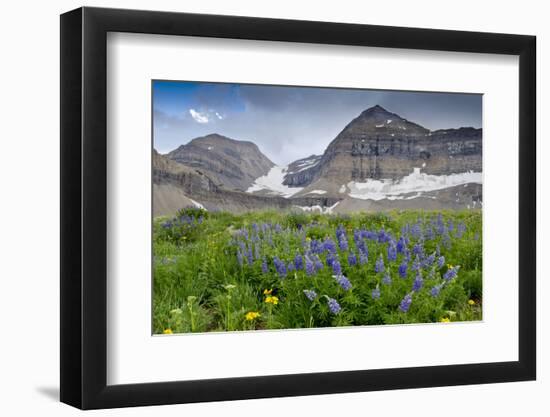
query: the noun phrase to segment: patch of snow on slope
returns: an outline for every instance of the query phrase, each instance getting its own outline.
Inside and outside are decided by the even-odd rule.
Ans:
[[[300,162],[297,166],[298,170],[290,172],[288,172],[292,174],[304,171],[305,170],[317,165],[320,162],[321,158],[320,156],[312,158],[304,160]]]
[[[318,212],[322,214],[332,214],[334,209],[341,202],[336,202],[335,204],[329,207],[323,207],[319,205],[309,206],[294,206],[298,208],[299,208],[304,211],[309,212]]]
[[[414,172],[396,181],[390,179],[374,180],[368,180],[362,183],[352,181],[347,184],[350,190],[349,197],[365,200],[400,199],[405,197],[399,197],[403,194],[414,192],[420,193],[444,189],[446,188],[469,183],[482,183],[482,172],[470,172],[446,175],[433,175],[421,173],[419,168],[414,168]]]
[[[325,190],[313,190],[307,193],[305,194],[325,194],[328,192]]]
[[[282,196],[288,198],[302,190],[305,187],[289,187],[283,184],[284,178],[287,170],[287,166],[274,166],[267,174],[256,179],[252,185],[246,190],[249,194],[257,191],[266,190],[273,194],[277,194]]]
[[[189,199],[193,204],[196,208],[199,208],[205,210],[207,209],[200,203],[190,198]]]

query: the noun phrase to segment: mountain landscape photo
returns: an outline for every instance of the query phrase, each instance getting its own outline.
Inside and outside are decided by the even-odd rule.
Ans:
[[[474,209],[482,206],[482,128],[464,127],[430,130],[376,105],[355,116],[328,145],[322,154],[305,156],[285,165],[277,165],[252,142],[230,138],[214,132],[194,139],[161,156],[156,150],[153,162],[154,196],[155,215],[169,215],[186,206],[204,207],[209,210],[239,212],[272,208],[339,213],[413,208],[438,209]]]
[[[481,94],[440,93],[158,81],[154,83],[152,174],[154,272],[154,333],[197,332],[361,325],[466,321],[481,320],[482,307],[481,267],[483,187]]]

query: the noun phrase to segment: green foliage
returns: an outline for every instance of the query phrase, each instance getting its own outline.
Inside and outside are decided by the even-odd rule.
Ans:
[[[329,215],[267,211],[236,215],[225,212],[209,212],[193,208],[180,211],[175,218],[155,218],[153,226],[154,275],[153,288],[153,318],[154,334],[170,329],[174,332],[195,332],[301,328],[358,325],[370,325],[480,320],[482,315],[482,242],[481,213],[477,211],[452,212],[396,211],[389,213],[361,213],[345,215]],[[406,278],[399,277],[398,268],[404,256],[400,253],[395,263],[387,260],[387,244],[368,239],[369,260],[367,264],[348,265],[347,256],[352,252],[359,256],[352,232],[358,229],[383,230],[398,239],[406,225],[418,223],[427,229],[437,215],[445,225],[455,225],[447,240],[439,235],[422,242],[426,254],[435,253],[438,247],[445,259],[444,267],[423,270],[423,287],[413,293],[411,307],[406,313],[399,310],[401,301],[411,290],[416,274],[409,268]],[[326,255],[320,255],[325,268],[310,276],[303,270],[289,271],[285,278],[281,278],[274,267],[274,256],[287,264],[293,262],[295,255],[304,255],[304,246],[314,240],[321,241],[328,237],[337,243],[336,230],[339,226],[345,230],[349,246],[348,250],[337,250],[344,275],[351,281],[352,287],[348,292],[339,286],[326,262]],[[263,223],[279,227],[278,232],[258,232],[259,240],[249,248],[262,254],[249,265],[245,257],[242,266],[238,260],[240,229],[250,234]],[[384,273],[375,273],[374,264],[381,253],[392,284],[383,281]],[[450,267],[446,264],[460,266],[457,278],[445,283],[443,276]],[[328,297],[338,301],[341,309],[336,315],[329,310]],[[431,288],[442,284],[440,296],[432,297]],[[310,301],[303,290],[313,290],[318,296]],[[465,225],[460,237],[455,230],[458,224]],[[263,272],[262,259],[267,261],[267,272]],[[373,290],[380,290],[380,298],[373,297]],[[412,238],[409,249],[417,242]]]
[[[179,218],[185,217],[189,217],[197,220],[198,219],[202,217],[203,219],[207,219],[209,216],[209,212],[206,210],[202,208],[194,207],[186,207],[177,211],[176,217]]]

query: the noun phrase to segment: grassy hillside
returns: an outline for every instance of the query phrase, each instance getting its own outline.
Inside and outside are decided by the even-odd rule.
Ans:
[[[236,215],[225,212],[215,213],[197,209],[185,209],[174,218],[158,218],[154,220],[154,333],[196,332],[391,324],[481,320],[482,307],[482,232],[480,211],[440,212],[406,211],[377,214],[332,215],[288,213],[267,211]]]

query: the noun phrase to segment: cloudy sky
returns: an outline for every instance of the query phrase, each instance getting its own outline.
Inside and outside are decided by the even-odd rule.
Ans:
[[[364,110],[377,104],[389,111],[432,130],[465,126],[482,127],[482,96],[473,94],[426,93],[372,90],[273,86],[220,83],[153,81],[153,118],[154,147],[161,153],[166,153],[194,138],[212,133],[217,133],[235,139],[252,141],[276,164],[285,164],[312,154],[321,154],[327,146],[346,125]]]

